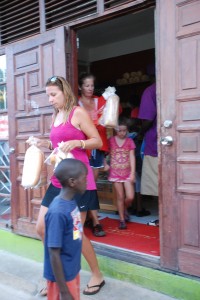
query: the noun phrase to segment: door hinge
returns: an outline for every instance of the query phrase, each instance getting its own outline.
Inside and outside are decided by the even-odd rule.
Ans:
[[[76,40],[77,45],[77,49],[79,49],[79,37],[77,37]]]

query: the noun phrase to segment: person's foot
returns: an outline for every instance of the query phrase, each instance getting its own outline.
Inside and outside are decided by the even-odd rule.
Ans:
[[[92,276],[90,280],[87,285],[87,286],[83,292],[83,294],[88,295],[93,295],[99,292],[101,288],[105,285],[105,281],[101,273],[100,274],[99,276]]]
[[[92,233],[93,231],[94,236],[98,237],[102,237],[106,235],[105,231],[103,229],[101,224],[96,224],[98,225],[93,226]]]
[[[119,223],[119,227],[118,227],[120,230],[127,229],[127,225],[126,225],[125,221],[121,221],[120,219]]]
[[[92,295],[97,294],[100,290],[105,284],[105,283],[104,279],[100,284],[91,286],[87,285],[87,291],[86,288],[83,292],[84,295]]]
[[[41,283],[38,285],[40,285],[39,289],[38,294],[43,297],[47,296],[47,281],[43,279]]]
[[[137,217],[142,217],[147,216],[151,214],[150,211],[147,210],[143,208],[141,211],[137,211],[136,214]]]

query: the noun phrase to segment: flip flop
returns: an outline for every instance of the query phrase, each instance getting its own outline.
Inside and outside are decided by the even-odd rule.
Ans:
[[[91,292],[89,291],[85,291],[84,289],[83,294],[86,295],[93,295],[99,292],[101,288],[105,285],[105,281],[103,280],[99,285],[89,286],[87,284],[87,288],[89,289],[93,288],[97,288],[97,290]]]
[[[46,286],[44,287],[39,291],[39,295],[43,297],[47,296],[47,287]]]

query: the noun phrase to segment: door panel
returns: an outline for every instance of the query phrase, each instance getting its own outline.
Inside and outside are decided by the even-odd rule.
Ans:
[[[38,213],[41,200],[45,192],[46,186],[39,189],[24,190],[21,185],[21,177],[22,173],[24,156],[27,146],[25,142],[29,136],[33,135],[39,137],[48,138],[50,129],[52,109],[49,105],[48,100],[45,94],[45,84],[48,78],[56,74],[66,77],[66,62],[65,43],[66,33],[64,27],[59,28],[32,38],[17,43],[6,48],[7,66],[7,74],[8,82],[7,87],[9,122],[9,143],[16,151],[10,157],[12,191],[11,195],[12,211],[12,224],[14,232],[29,236],[37,237],[35,230],[35,223]],[[47,175],[51,173],[44,164],[44,171]]]
[[[174,140],[173,146],[160,146],[160,193],[161,237],[161,264],[166,268],[177,270],[184,273],[200,276],[200,175],[200,96],[200,13],[200,1],[170,0],[168,1],[158,1],[157,11],[159,31],[158,62],[159,69],[158,76],[158,100],[160,103],[160,129],[161,136],[171,135]],[[174,122],[172,128],[166,128],[162,125],[166,119],[170,119]]]

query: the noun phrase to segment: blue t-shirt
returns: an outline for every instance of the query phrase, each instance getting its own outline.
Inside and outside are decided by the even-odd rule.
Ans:
[[[57,196],[53,201],[49,207],[47,214],[45,216],[45,243],[44,272],[44,277],[48,280],[54,282],[56,281],[52,270],[49,253],[49,248],[60,248],[61,250],[60,255],[63,267],[66,282],[74,279],[80,271],[81,265],[82,234],[83,230],[82,226],[81,221],[80,213],[75,200],[65,200]]]

